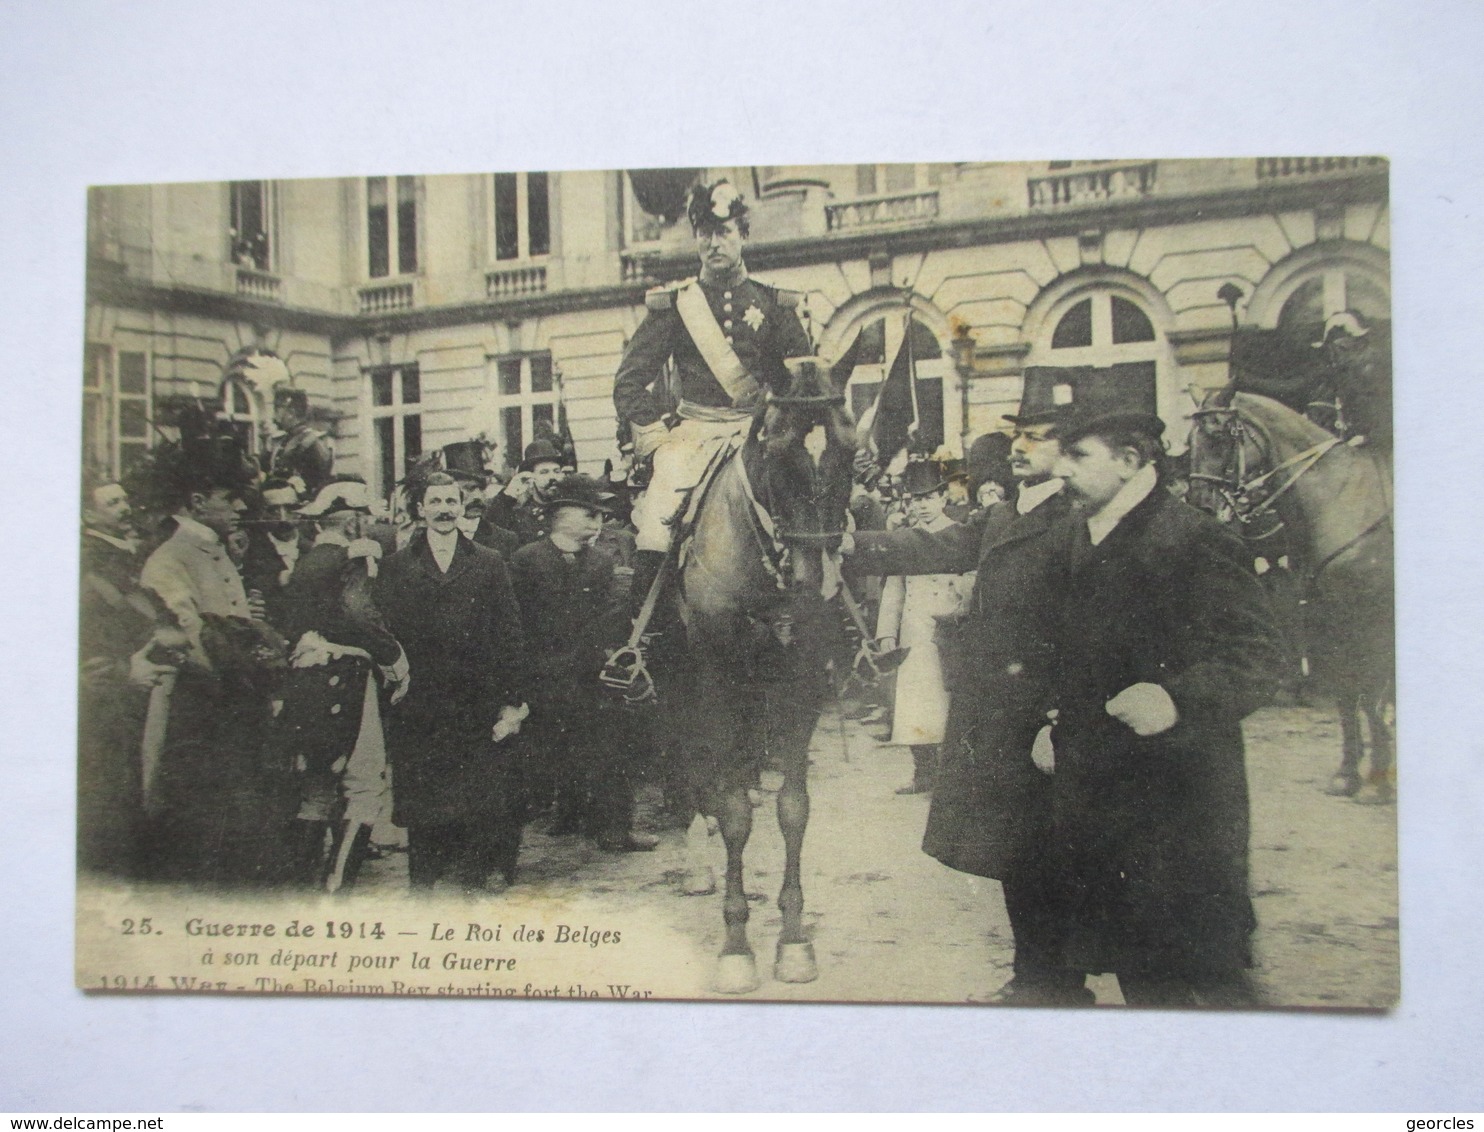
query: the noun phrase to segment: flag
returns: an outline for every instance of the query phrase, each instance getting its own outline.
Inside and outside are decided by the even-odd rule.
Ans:
[[[881,461],[889,462],[917,436],[921,426],[913,382],[914,370],[910,333],[905,335],[897,355],[872,407],[863,416],[860,433],[870,437],[872,447]]]

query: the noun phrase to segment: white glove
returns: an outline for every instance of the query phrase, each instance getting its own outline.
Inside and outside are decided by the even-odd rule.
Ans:
[[[492,730],[492,742],[499,743],[506,738],[519,732],[522,721],[529,715],[529,707],[523,703],[520,707],[504,706],[500,709],[499,717]]]
[[[630,425],[634,443],[635,459],[642,459],[654,453],[668,434],[668,429],[662,419],[646,425]]]
[[[1144,682],[1126,688],[1107,702],[1105,708],[1108,714],[1124,723],[1142,738],[1157,735],[1172,728],[1178,720],[1178,711],[1168,692],[1160,685]]]
[[[1054,772],[1055,755],[1052,737],[1052,727],[1048,724],[1038,732],[1033,742],[1031,753],[1032,760],[1038,770],[1049,775]]]

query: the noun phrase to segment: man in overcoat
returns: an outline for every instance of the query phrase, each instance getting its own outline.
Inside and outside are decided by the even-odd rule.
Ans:
[[[312,547],[299,559],[282,597],[281,628],[290,643],[289,668],[278,692],[283,706],[274,720],[271,742],[292,769],[299,789],[299,807],[290,829],[292,879],[300,885],[336,891],[353,886],[368,852],[372,828],[382,816],[388,794],[381,686],[384,681],[393,706],[407,693],[408,660],[373,603],[371,592],[377,574],[381,545],[363,536],[363,525],[372,510],[365,483],[347,478],[327,484],[299,513],[318,527]],[[324,849],[326,832],[334,828],[328,859]]]
[[[600,485],[587,476],[572,476],[561,482],[548,506],[550,534],[519,549],[511,560],[511,575],[529,645],[532,701],[531,740],[555,780],[558,831],[587,833],[605,851],[652,850],[657,842],[652,836],[631,831],[634,803],[632,776],[634,757],[629,729],[598,679],[608,646],[625,636],[624,605],[615,594],[615,573],[620,564],[610,549],[598,544],[607,499]]]
[[[456,527],[463,510],[462,491],[452,476],[437,471],[427,477],[421,498],[414,502],[426,524],[407,546],[382,563],[375,598],[388,626],[405,651],[412,675],[407,697],[388,714],[387,729],[393,788],[393,821],[408,829],[410,882],[413,890],[428,890],[443,876],[450,876],[467,891],[478,891],[495,868],[513,878],[521,833],[519,766],[511,741],[527,712],[524,667],[526,652],[521,620],[505,563],[497,553],[473,543]]]
[[[1075,969],[1117,973],[1125,1000],[1132,1005],[1233,1005],[1249,1000],[1250,935],[1256,923],[1248,891],[1249,804],[1241,721],[1271,695],[1282,663],[1279,637],[1247,549],[1215,520],[1175,499],[1159,482],[1162,422],[1152,414],[1089,399],[1073,405],[1059,429],[1062,456],[1057,469],[1083,507],[1056,530],[1057,560],[1048,593],[1054,613],[1051,729],[1054,843],[1068,912],[1064,962]]]
[[[1016,499],[939,532],[911,530],[856,535],[852,568],[873,573],[924,574],[977,571],[967,610],[955,635],[960,649],[938,775],[923,842],[924,851],[955,870],[1000,880],[1015,943],[1014,976],[993,998],[1001,1003],[1031,1005],[1081,1005],[1093,1002],[1082,972],[1062,964],[1064,914],[1051,865],[1051,781],[1032,761],[1031,750],[1051,697],[1051,634],[1057,598],[1052,582],[1053,542],[1047,535],[1071,510],[1060,480],[1051,475],[1061,452],[1053,431],[1057,414],[1050,371],[1028,374],[1019,413],[1006,419],[1016,428],[1008,461],[1020,486]]]

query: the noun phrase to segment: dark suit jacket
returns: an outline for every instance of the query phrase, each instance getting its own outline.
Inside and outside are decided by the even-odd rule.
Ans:
[[[856,534],[857,550],[848,560],[856,571],[887,574],[977,573],[969,607],[956,641],[959,677],[952,692],[939,772],[923,843],[923,850],[954,869],[1005,880],[1047,849],[1050,835],[1051,783],[1034,765],[1029,754],[1052,697],[1049,688],[1055,601],[1051,571],[1057,544],[1046,536],[1069,511],[1064,495],[1054,495],[1023,517],[1005,503],[979,515],[970,523],[932,532],[917,530]]]
[[[498,554],[460,536],[447,574],[440,571],[428,546],[426,532],[420,531],[408,545],[382,563],[375,598],[388,626],[406,652],[412,675],[407,697],[387,714],[388,750],[393,769],[394,820],[400,824],[463,822],[504,808],[512,762],[512,739],[495,745],[489,736],[503,706],[517,706],[526,700],[524,634],[507,567]]]
[[[512,585],[521,609],[532,665],[543,685],[553,682],[576,683],[596,695],[599,689],[596,678],[604,659],[603,645],[615,634],[615,618],[618,607],[613,595],[615,556],[600,544],[586,547],[576,554],[574,562],[568,562],[549,536],[520,548],[511,560]]]
[[[1216,521],[1157,488],[1093,548],[1084,523],[1075,516],[1058,528],[1054,646],[1055,837],[1072,901],[1071,965],[1090,971],[1232,970],[1250,962],[1248,943],[1255,922],[1248,893],[1249,808],[1241,720],[1268,699],[1281,669],[1281,647],[1264,592],[1252,570],[1252,553]],[[1104,710],[1108,699],[1141,681],[1160,685],[1171,695],[1180,717],[1173,729],[1142,738]]]
[[[496,524],[486,515],[481,517],[480,521],[472,536],[472,540],[477,544],[498,552],[507,563],[522,544],[518,535],[514,532]]]

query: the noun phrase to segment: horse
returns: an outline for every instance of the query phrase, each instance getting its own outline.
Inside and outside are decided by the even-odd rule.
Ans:
[[[783,779],[777,795],[777,818],[785,845],[785,868],[777,902],[782,921],[773,973],[779,982],[806,983],[818,977],[814,949],[804,930],[800,861],[810,805],[806,779],[809,744],[829,689],[826,668],[840,626],[829,602],[839,584],[837,551],[845,528],[855,450],[853,426],[824,361],[807,358],[789,360],[790,389],[760,404],[744,441],[701,487],[678,559],[676,599],[684,636],[684,667],[664,674],[659,701],[671,735],[682,735],[697,809],[716,818],[726,851],[723,915],[725,935],[713,985],[720,993],[746,994],[760,985],[747,931],[749,914],[742,862],[754,815],[750,793],[765,759],[781,767]]]
[[[1273,560],[1286,551],[1303,592],[1301,631],[1314,680],[1336,699],[1342,734],[1342,759],[1325,792],[1372,804],[1393,802],[1393,742],[1389,706],[1394,700],[1394,591],[1392,493],[1389,460],[1375,448],[1350,445],[1276,400],[1226,387],[1207,393],[1196,413],[1191,433],[1189,501],[1239,530],[1258,554]],[[1363,779],[1360,768],[1364,749],[1360,715],[1369,723],[1371,758],[1369,777]]]

